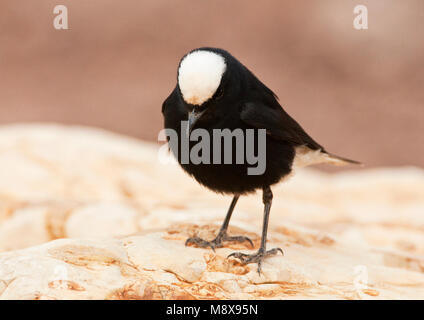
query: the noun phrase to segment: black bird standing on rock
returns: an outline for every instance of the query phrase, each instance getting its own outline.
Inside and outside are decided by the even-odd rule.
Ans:
[[[261,244],[259,249],[255,254],[233,253],[229,256],[237,258],[243,263],[258,263],[258,272],[260,273],[262,260],[266,257],[282,251],[279,247],[266,251],[267,230],[271,205],[273,196],[270,186],[289,176],[293,168],[320,163],[343,164],[349,163],[360,164],[358,162],[333,155],[329,153],[306,133],[298,123],[286,113],[279,103],[275,94],[267,87],[249,70],[227,51],[215,48],[201,48],[190,51],[179,63],[177,85],[170,95],[163,103],[162,110],[164,117],[165,128],[177,131],[180,147],[185,134],[189,134],[196,128],[201,128],[212,136],[215,129],[241,129],[243,133],[250,129],[266,129],[266,165],[263,174],[249,175],[246,170],[252,166],[246,160],[233,163],[195,163],[182,161],[181,148],[170,147],[183,169],[201,184],[216,192],[234,196],[221,229],[214,240],[208,241],[195,237],[187,239],[186,244],[194,244],[201,247],[221,248],[224,241],[249,242],[253,246],[252,240],[243,236],[228,236],[227,229],[231,216],[239,196],[262,188],[263,194],[264,212]],[[233,159],[238,145],[232,147]],[[189,141],[189,149],[193,149],[194,143]],[[188,124],[188,130],[184,130],[183,123]],[[250,143],[247,139],[242,147],[249,147],[245,144]],[[215,150],[211,146],[210,155]],[[254,149],[259,150],[256,142]]]

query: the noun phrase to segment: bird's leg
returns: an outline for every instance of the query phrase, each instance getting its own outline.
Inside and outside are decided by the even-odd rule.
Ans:
[[[187,239],[185,245],[191,244],[195,244],[199,247],[203,247],[204,248],[209,247],[213,249],[218,248],[223,246],[224,241],[244,242],[246,241],[250,243],[253,248],[253,243],[248,237],[242,236],[228,236],[227,231],[231,216],[240,195],[235,195],[228,210],[227,214],[223,223],[215,239],[211,241],[207,241],[198,237],[192,237]]]
[[[269,218],[270,210],[272,202],[273,195],[271,190],[269,186],[263,188],[263,196],[264,210],[263,227],[262,232],[261,245],[258,251],[254,254],[246,254],[239,252],[234,252],[227,257],[234,257],[239,259],[243,264],[256,263],[259,265],[257,270],[260,276],[261,268],[261,264],[265,257],[274,255],[280,252],[284,255],[284,254],[281,248],[274,248],[267,251],[266,248],[267,233]]]

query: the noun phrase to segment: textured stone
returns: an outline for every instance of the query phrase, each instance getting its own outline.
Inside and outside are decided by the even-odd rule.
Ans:
[[[213,239],[223,219],[231,198],[215,194],[201,187],[174,165],[160,163],[155,145],[95,129],[49,125],[16,125],[0,127],[0,266],[0,299],[287,299],[312,298],[351,299],[424,298],[424,170],[417,168],[388,168],[328,174],[304,168],[288,182],[275,187],[269,234],[268,247],[281,246],[286,255],[271,257],[264,262],[262,277],[257,274],[255,265],[242,265],[236,260],[226,258],[232,251],[254,252],[244,244],[229,244],[215,251],[184,246],[185,238],[195,235]],[[241,198],[230,225],[229,233],[249,236],[258,249],[263,211],[260,194]]]

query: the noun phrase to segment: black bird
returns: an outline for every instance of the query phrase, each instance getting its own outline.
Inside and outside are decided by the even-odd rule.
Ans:
[[[254,255],[236,252],[229,255],[239,259],[243,263],[258,263],[258,272],[260,273],[262,260],[267,256],[283,252],[279,247],[266,251],[267,230],[272,199],[273,195],[270,187],[291,174],[293,168],[320,163],[343,164],[349,163],[360,164],[358,162],[330,154],[324,148],[308,135],[296,121],[286,113],[279,103],[276,95],[249,70],[227,51],[221,49],[205,47],[193,50],[184,56],[179,63],[176,87],[164,102],[162,108],[165,128],[176,130],[179,143],[170,147],[183,169],[201,184],[216,192],[234,196],[221,229],[214,240],[209,241],[196,237],[187,239],[186,244],[194,244],[201,247],[221,248],[224,241],[249,242],[253,246],[252,241],[245,236],[228,236],[227,229],[232,213],[240,196],[262,188],[263,194],[264,212],[261,244],[259,249]],[[248,175],[247,168],[252,166],[245,161],[234,163],[195,163],[182,161],[181,147],[182,141],[196,127],[207,131],[212,136],[214,129],[241,129],[244,133],[249,129],[266,129],[266,170],[260,175]],[[237,145],[233,145],[231,151],[235,160]],[[188,149],[191,151],[195,143],[190,140]],[[183,123],[188,123],[188,131],[183,127]],[[254,149],[258,153],[258,146],[255,142]],[[210,153],[212,158],[214,149],[211,147]],[[250,142],[244,140],[244,147]]]

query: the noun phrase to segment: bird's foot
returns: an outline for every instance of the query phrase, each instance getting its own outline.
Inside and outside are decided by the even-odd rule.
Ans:
[[[279,251],[283,255],[285,254],[281,248],[274,248],[270,250],[266,251],[264,249],[260,248],[256,253],[252,254],[247,254],[239,252],[235,252],[230,254],[227,258],[233,257],[240,260],[243,264],[257,263],[258,265],[258,269],[257,269],[259,276],[261,273],[261,268],[262,262],[266,257],[276,255]]]
[[[197,246],[202,248],[206,248],[210,247],[215,252],[215,248],[219,248],[223,247],[223,242],[226,241],[236,242],[240,243],[245,242],[249,242],[252,248],[254,247],[253,243],[250,238],[249,238],[245,236],[229,236],[225,233],[221,235],[219,234],[214,240],[210,241],[205,240],[200,238],[201,237],[192,237],[187,239],[185,243],[186,246],[190,244],[193,244]]]

